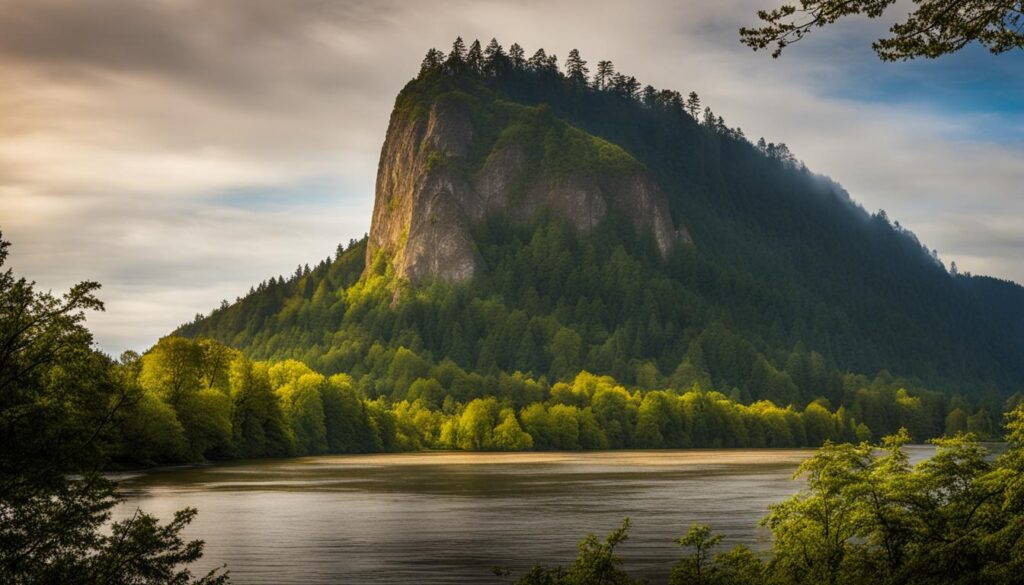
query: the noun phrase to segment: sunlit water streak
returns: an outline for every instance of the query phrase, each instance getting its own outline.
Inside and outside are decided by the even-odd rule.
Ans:
[[[694,523],[707,523],[726,536],[726,543],[765,548],[767,532],[757,526],[770,504],[787,498],[802,486],[791,477],[800,461],[812,452],[805,450],[675,451],[501,454],[434,453],[319,457],[234,463],[123,476],[122,487],[129,499],[117,510],[117,517],[129,516],[137,507],[165,519],[184,506],[198,507],[199,516],[185,534],[206,540],[205,558],[196,567],[203,570],[227,563],[235,583],[280,584],[337,583],[413,583],[422,584],[509,583],[491,573],[494,566],[510,567],[517,576],[534,564],[566,564],[574,557],[576,541],[589,532],[604,535],[629,515],[632,522],[629,541],[620,548],[630,570],[654,583],[663,583],[680,551],[674,541]],[[917,461],[932,451],[929,447],[909,446],[911,457]]]

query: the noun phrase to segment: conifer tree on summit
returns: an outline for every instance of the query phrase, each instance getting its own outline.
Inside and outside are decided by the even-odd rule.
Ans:
[[[607,88],[611,82],[615,74],[613,63],[607,60],[598,61],[597,70],[594,77],[594,87],[598,90],[603,90]]]
[[[421,73],[432,71],[438,69],[443,65],[445,57],[443,53],[437,49],[432,48],[428,50],[421,64]]]
[[[470,71],[477,73],[482,73],[484,69],[484,58],[481,45],[479,40],[474,40],[471,44],[466,54],[465,62]]]
[[[587,85],[589,70],[586,66],[587,62],[582,59],[577,49],[572,49],[569,54],[565,64],[565,73],[568,79],[573,82],[580,85]]]
[[[509,66],[509,58],[502,47],[494,37],[493,37],[483,52],[484,66],[484,71],[490,75],[498,75],[504,72]]]
[[[691,91],[688,96],[685,103],[685,109],[694,120],[697,120],[701,109],[701,101],[699,96],[695,91]]]
[[[466,47],[463,39],[459,35],[452,44],[452,48],[448,56],[446,64],[451,68],[456,70],[460,68],[465,64],[466,58]]]
[[[509,53],[509,57],[513,70],[523,70],[526,65],[525,51],[518,43],[514,43],[510,46]]]

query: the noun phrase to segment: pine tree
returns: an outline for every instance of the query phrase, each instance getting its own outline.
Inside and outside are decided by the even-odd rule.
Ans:
[[[515,369],[527,372],[532,372],[538,369],[536,363],[536,344],[532,332],[526,331],[521,337],[514,357]]]
[[[517,43],[513,43],[509,50],[509,58],[513,69],[518,70],[523,70],[526,66],[525,52],[521,46]]]
[[[615,73],[606,83],[606,88],[612,92],[621,95],[623,92],[623,87],[626,79],[624,75],[620,73]]]
[[[607,60],[598,61],[597,70],[594,79],[594,88],[600,90],[604,90],[608,88],[615,74],[613,63]]]
[[[775,153],[775,158],[788,167],[795,167],[797,164],[797,160],[785,143],[780,143],[776,146]],[[899,228],[899,222],[896,222],[896,227]]]
[[[702,122],[705,127],[712,129],[716,127],[716,118],[713,112],[709,106],[706,106],[704,110],[703,120]]]
[[[556,54],[552,54],[548,56],[545,65],[545,70],[552,73],[559,73],[558,59]]]
[[[623,95],[628,98],[634,100],[638,98],[641,84],[634,76],[629,76],[624,79],[623,88]]]
[[[570,52],[565,64],[566,76],[575,83],[585,85],[588,81],[589,70],[586,66],[587,62],[581,58],[578,50],[574,48]]]
[[[528,69],[535,71],[542,71],[546,69],[548,61],[548,58],[543,48],[539,48],[527,62]]]
[[[466,66],[472,71],[478,73],[483,73],[484,59],[481,46],[478,40],[474,40],[469,49],[466,55]]]
[[[675,113],[680,113],[685,111],[685,106],[684,101],[680,92],[671,90],[661,90],[658,95],[658,101],[663,108],[667,111]]]
[[[646,85],[642,91],[642,100],[645,106],[653,108],[658,103],[658,92],[652,85]]]
[[[631,99],[636,99],[640,86],[639,80],[632,76],[627,76],[620,73],[616,73],[611,82],[611,87],[613,92],[623,97]]]
[[[501,46],[494,37],[490,42],[484,51],[484,69],[488,74],[495,75],[499,74],[508,66],[508,57]]]
[[[685,109],[694,120],[696,121],[701,110],[701,99],[695,91],[691,91],[688,96],[685,105]]]
[[[421,76],[426,73],[440,68],[444,61],[444,55],[439,49],[432,48],[428,50],[422,62],[420,72]]]
[[[466,48],[463,39],[459,35],[453,43],[452,49],[447,58],[446,65],[450,70],[456,71],[462,68],[465,63],[466,57]]]

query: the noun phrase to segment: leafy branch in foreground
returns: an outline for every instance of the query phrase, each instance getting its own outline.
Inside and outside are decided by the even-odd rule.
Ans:
[[[934,58],[957,51],[973,42],[978,42],[993,53],[997,54],[1024,47],[1024,5],[1018,0],[916,0],[914,9],[903,22],[895,23],[890,29],[892,36],[875,41],[872,46],[878,55],[885,61],[907,60],[919,57]],[[785,4],[775,9],[758,11],[758,16],[765,24],[759,27],[744,27],[739,30],[742,42],[755,50],[773,47],[772,56],[777,58],[785,47],[800,40],[813,29],[832,24],[846,16],[863,14],[870,18],[879,18],[894,4],[896,0],[801,0],[799,5]]]
[[[885,585],[969,584],[982,583],[996,585],[1018,583],[1024,560],[1020,544],[1024,535],[1024,407],[1008,413],[1007,451],[996,458],[970,434],[935,440],[936,454],[913,466],[903,448],[910,439],[905,430],[886,438],[879,444],[827,444],[802,464],[796,474],[807,482],[804,488],[790,499],[771,507],[762,524],[772,532],[771,549],[760,555],[741,545],[718,553],[723,538],[706,526],[695,525],[678,541],[688,552],[671,570],[669,585],[853,585],[870,582]],[[614,546],[626,540],[627,521],[602,544],[591,535],[581,542],[579,557],[567,570],[536,567],[518,581],[519,585],[638,582],[626,572],[620,559],[612,555]],[[595,566],[608,568],[604,573],[587,572],[580,569]]]
[[[227,575],[214,571],[195,581],[184,566],[202,555],[202,541],[183,541],[180,533],[196,514],[192,509],[183,510],[164,526],[155,517],[138,512],[131,518],[110,524],[113,509],[120,501],[115,484],[97,473],[108,460],[113,422],[132,397],[113,362],[92,348],[92,336],[84,324],[86,310],[102,310],[102,303],[94,296],[99,284],[88,282],[77,285],[61,298],[34,290],[34,284],[8,270],[0,272],[0,438],[0,570],[0,583],[218,584],[227,582]],[[0,236],[0,270],[7,260],[9,245]]]
[[[627,540],[630,521],[627,516],[619,527],[608,534],[603,541],[593,534],[587,535],[578,545],[578,556],[568,569],[560,567],[552,568],[536,566],[515,583],[520,585],[639,585],[644,581],[632,579],[621,567],[623,561],[615,552],[616,547]]]

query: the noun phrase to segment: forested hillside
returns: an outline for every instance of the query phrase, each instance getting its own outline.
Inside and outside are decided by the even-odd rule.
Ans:
[[[814,401],[868,426],[876,437],[907,425],[917,439],[960,430],[997,433],[1000,414],[1024,387],[1024,291],[1016,284],[949,271],[914,235],[881,212],[866,213],[835,183],[804,168],[783,144],[752,142],[701,103],[698,95],[644,87],[603,60],[593,76],[575,51],[563,71],[541,50],[528,60],[516,44],[506,53],[496,42],[467,49],[458,41],[448,56],[432,49],[419,75],[398,96],[395,116],[422,116],[441,100],[469,104],[475,129],[507,119],[509,110],[539,108],[524,131],[540,150],[561,157],[546,167],[590,165],[564,137],[570,131],[614,148],[649,172],[667,197],[673,224],[687,228],[692,243],[661,253],[653,237],[615,212],[584,233],[559,213],[540,208],[527,219],[497,212],[472,225],[472,244],[481,266],[468,281],[425,277],[414,284],[396,275],[394,258],[384,251],[366,261],[366,241],[353,241],[326,260],[260,284],[244,296],[178,329],[180,336],[213,338],[256,360],[296,359],[326,376],[346,374],[359,397],[391,403],[424,399],[428,407],[456,410],[472,399],[494,396],[518,409],[533,401],[560,403],[551,388],[585,371],[638,390],[666,389],[671,394],[713,390],[739,404],[765,400],[802,409]],[[484,158],[503,137],[498,131],[474,133],[472,145]],[[529,380],[541,390],[527,399],[502,386],[509,379]],[[469,181],[480,171],[480,163],[455,169]]]

